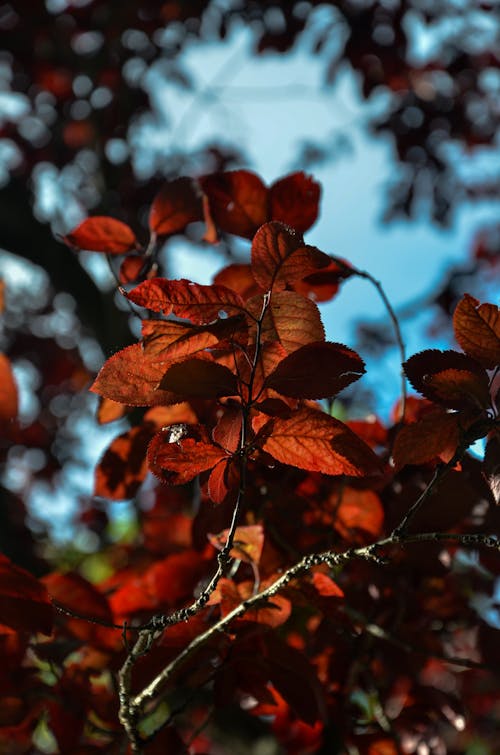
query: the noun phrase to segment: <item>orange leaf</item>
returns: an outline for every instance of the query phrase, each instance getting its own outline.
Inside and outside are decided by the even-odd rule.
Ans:
[[[106,398],[100,397],[96,416],[99,424],[106,424],[116,420],[122,418],[127,410],[127,406],[125,405]]]
[[[11,562],[7,557],[0,553],[0,616],[3,624],[17,631],[23,631],[31,633],[40,632],[46,635],[51,635],[53,620],[53,609],[45,586],[28,572]]]
[[[319,594],[325,597],[331,597],[340,598],[344,597],[344,593],[338,585],[327,575],[319,571],[315,571],[312,575],[312,581],[314,586]]]
[[[235,453],[238,449],[240,442],[242,422],[242,412],[239,406],[224,407],[223,412],[218,421],[212,433],[213,441],[231,453]]]
[[[114,401],[132,406],[150,406],[164,404],[173,404],[183,400],[179,395],[157,388],[164,374],[168,364],[150,358],[145,355],[140,344],[134,344],[118,352],[105,362],[90,390]]]
[[[361,377],[365,371],[363,362],[356,352],[340,344],[325,342],[318,342],[305,345],[295,351],[280,362],[276,368],[266,380],[266,387],[271,388],[284,395],[299,398],[319,399],[334,396],[345,387]]]
[[[345,539],[350,540],[354,531],[360,530],[375,538],[381,534],[384,517],[384,511],[379,497],[373,490],[360,490],[346,486],[343,490],[340,503],[335,499],[336,509],[334,527]]]
[[[460,346],[467,354],[475,359],[484,367],[488,369],[495,369],[500,363],[500,312],[499,307],[488,303],[479,304],[478,300],[468,294],[464,294],[463,298],[456,307],[453,318],[455,336]]]
[[[427,398],[448,408],[459,409],[467,408],[478,403],[483,406],[489,402],[489,386],[488,375],[478,362],[466,355],[453,350],[442,351],[430,349],[418,353],[409,358],[403,365],[404,371],[414,388]]]
[[[211,174],[200,178],[201,187],[208,198],[210,214],[216,226],[224,231],[248,238],[252,238],[257,229],[268,220],[268,191],[266,186],[256,174],[245,170],[239,170]]]
[[[408,464],[419,465],[439,458],[446,462],[452,458],[457,448],[459,440],[459,415],[455,413],[450,414],[441,409],[435,409],[416,421],[402,427],[399,431],[394,444],[393,455],[396,471]]]
[[[270,197],[270,219],[276,220],[286,223],[302,233],[308,230],[314,223],[318,216],[321,187],[312,177],[302,172],[297,172],[288,175],[272,184],[269,191]]]
[[[264,437],[261,447],[278,461],[307,470],[333,475],[365,476],[381,473],[381,463],[371,449],[343,423],[318,410],[304,407],[292,415],[289,419],[274,419],[270,434]]]
[[[264,543],[264,533],[262,525],[247,525],[236,528],[233,540],[233,546],[230,552],[231,558],[238,559],[246,563],[251,563],[258,564],[260,560]],[[219,550],[222,550],[227,541],[229,529],[226,529],[216,535],[209,534],[208,538],[211,544]]]
[[[252,268],[250,264],[234,263],[220,270],[214,278],[214,284],[224,286],[231,289],[240,295],[244,301],[259,293],[260,289],[256,282],[252,272]]]
[[[0,352],[0,427],[5,425],[16,419],[18,410],[18,395],[17,386],[14,377],[10,361],[6,355]]]
[[[155,435],[148,448],[148,462],[151,469],[161,480],[173,485],[179,485],[188,482],[202,472],[209,470],[228,456],[223,449],[211,443],[205,427],[201,425],[178,424],[165,428]]]
[[[162,312],[166,315],[173,313],[179,317],[189,319],[198,324],[204,324],[209,323],[216,319],[221,311],[227,314],[237,314],[243,310],[243,302],[238,294],[223,286],[206,286],[193,283],[187,279],[169,280],[161,278],[154,278],[142,283],[131,291],[127,293],[127,297],[136,304],[156,312]]]
[[[156,196],[151,207],[149,217],[149,228],[158,235],[172,234],[183,230],[189,223],[203,220],[201,195],[194,181],[187,177],[180,177],[167,182]]]
[[[133,230],[126,224],[113,218],[104,216],[95,216],[86,219],[70,233],[63,238],[68,245],[84,250],[109,253],[110,254],[123,254],[139,246]]]
[[[262,322],[261,341],[266,342],[276,342],[284,348],[287,353],[291,353],[300,347],[310,343],[324,340],[324,331],[319,310],[315,303],[291,291],[280,291],[272,295],[270,305]],[[258,296],[248,301],[247,306],[249,312],[258,317],[262,308],[262,297]]]
[[[236,376],[225,366],[202,359],[192,358],[172,365],[163,376],[159,385],[161,389],[170,391],[190,397],[203,398],[212,398],[237,395],[238,389],[238,382]]]
[[[330,264],[330,257],[312,246],[305,246],[301,235],[292,228],[281,223],[274,221],[261,226],[255,235],[252,244],[252,271],[256,281],[264,291],[271,290],[281,290],[317,270],[326,267]]]

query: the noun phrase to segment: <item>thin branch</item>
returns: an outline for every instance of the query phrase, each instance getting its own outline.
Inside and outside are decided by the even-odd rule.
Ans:
[[[343,565],[357,558],[372,560],[378,560],[378,551],[389,546],[397,545],[402,546],[414,543],[434,542],[451,543],[468,547],[484,546],[500,551],[500,542],[496,537],[476,534],[428,532],[426,533],[410,534],[399,537],[392,535],[367,546],[352,548],[342,553],[329,551],[305,556],[297,563],[288,569],[273,583],[264,590],[244,601],[203,633],[199,635],[172,661],[156,676],[154,680],[137,695],[132,702],[134,710],[142,712],[146,704],[157,696],[170,678],[194,652],[217,634],[226,632],[233,621],[259,605],[266,602],[284,588],[293,580],[309,571],[312,567],[323,564],[333,567]]]
[[[383,302],[392,323],[395,337],[400,354],[400,360],[402,365],[406,360],[405,347],[398,318],[390,302],[380,281],[378,280],[368,272],[355,269],[355,273],[358,277],[366,279],[376,288],[379,295]],[[404,421],[406,406],[406,376],[401,368],[401,409],[400,422]]]

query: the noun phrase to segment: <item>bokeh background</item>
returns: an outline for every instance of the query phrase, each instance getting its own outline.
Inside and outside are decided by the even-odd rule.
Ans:
[[[127,420],[104,427],[95,421],[96,399],[86,389],[105,358],[137,337],[137,326],[116,290],[115,279],[103,255],[71,252],[59,239],[89,214],[107,214],[127,221],[145,240],[149,205],[165,178],[241,168],[253,169],[268,183],[296,169],[311,173],[323,186],[320,218],[306,240],[369,271],[379,279],[399,316],[409,355],[425,347],[444,348],[452,342],[450,315],[464,290],[482,300],[499,300],[500,208],[500,17],[496,0],[405,0],[321,2],[214,0],[210,1],[48,0],[37,2],[0,3],[0,269],[5,297],[0,348],[12,360],[20,394],[20,425],[2,444],[0,547],[19,563],[36,571],[36,549],[25,545],[49,533],[54,543],[91,550],[108,515],[117,538],[132,522],[132,504],[103,505],[92,497],[92,468],[108,441]],[[354,417],[373,412],[387,420],[399,388],[399,357],[388,317],[377,294],[363,281],[347,281],[338,297],[322,309],[328,338],[357,348],[368,364],[368,374],[338,408]],[[202,225],[190,228],[189,237],[167,238],[161,253],[162,274],[208,283],[222,264],[248,256],[249,243],[224,237],[216,247],[203,242]]]

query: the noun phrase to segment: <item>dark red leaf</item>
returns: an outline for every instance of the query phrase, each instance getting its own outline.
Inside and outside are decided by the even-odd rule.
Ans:
[[[156,196],[150,209],[149,222],[150,230],[158,235],[172,234],[183,230],[189,223],[203,220],[203,215],[201,195],[194,181],[187,177],[180,177],[167,182]]]
[[[260,288],[257,284],[253,275],[251,265],[242,263],[234,263],[220,270],[214,278],[214,284],[224,286],[238,293],[244,301],[260,292]]]
[[[238,391],[238,382],[236,376],[226,367],[217,363],[201,359],[192,358],[172,365],[163,376],[159,385],[161,389],[178,393],[191,398],[213,398],[236,395]]]
[[[334,396],[345,387],[361,377],[365,370],[363,362],[357,353],[341,344],[326,342],[318,342],[305,345],[295,351],[279,363],[277,367],[266,380],[266,387],[271,388],[284,395],[299,398],[319,399]]]
[[[353,268],[346,262],[340,260],[336,261],[332,260],[328,265],[302,279],[295,282],[292,287],[296,292],[317,302],[324,302],[329,301],[337,294],[341,282],[354,274]]]
[[[489,405],[489,386],[488,375],[478,362],[468,356],[454,350],[442,351],[433,349],[420,352],[411,357],[403,365],[405,373],[415,389],[427,398],[448,408],[461,409],[473,406],[479,406],[484,407]]]
[[[367,534],[372,538],[377,538],[381,535],[384,518],[384,511],[379,496],[372,490],[359,490],[345,485],[339,502],[337,492],[334,503],[335,511],[334,527],[345,539],[352,542],[352,535],[359,531]]]
[[[344,593],[338,585],[327,575],[319,571],[317,571],[312,574],[312,581],[314,586],[319,594],[325,597],[331,597],[340,598],[344,597]]]
[[[458,446],[460,435],[460,415],[453,413],[448,413],[441,409],[436,408],[420,419],[404,426],[400,429],[396,438],[393,449],[393,455],[396,471],[408,464],[419,465],[438,458],[445,462],[449,461],[453,456]]]
[[[148,448],[148,460],[151,470],[164,481],[173,485],[179,485],[188,482],[200,473],[208,470],[227,457],[226,451],[210,442],[206,428],[201,425],[194,425],[178,424],[166,428],[155,435]]]
[[[229,406],[225,407],[212,433],[213,441],[231,453],[236,453],[239,447],[241,434],[242,420],[242,411],[240,406]]]
[[[268,191],[266,186],[256,174],[245,170],[238,170],[204,176],[200,180],[201,187],[208,198],[210,214],[216,226],[224,231],[248,238],[252,238],[258,228],[268,220]]]
[[[7,557],[0,553],[0,619],[3,624],[17,631],[23,631],[31,633],[41,632],[46,635],[50,635],[52,630],[54,612],[45,586],[28,572],[12,563]]]
[[[269,191],[270,197],[270,219],[284,222],[302,233],[308,230],[315,222],[318,216],[321,187],[312,177],[302,172],[297,172],[286,176],[272,184]]]
[[[490,488],[496,504],[500,505],[500,436],[498,432],[492,432],[487,440],[483,465],[483,473]]]
[[[154,433],[154,428],[149,425],[143,425],[133,428],[114,439],[101,458],[96,468],[95,477],[94,495],[116,500],[121,500],[133,498],[146,476],[148,469],[146,457],[147,447]]]
[[[494,369],[500,365],[500,311],[498,306],[487,303],[480,304],[478,300],[466,293],[463,298],[456,307],[453,318],[455,336],[460,346],[468,355],[476,360],[484,367],[488,369]]]
[[[86,219],[70,233],[63,238],[67,244],[76,248],[90,251],[103,252],[111,254],[123,254],[138,247],[138,243],[135,234],[127,224],[113,218],[104,216],[94,216]]]

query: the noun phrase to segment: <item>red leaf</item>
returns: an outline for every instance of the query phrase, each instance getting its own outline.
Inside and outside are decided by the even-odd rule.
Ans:
[[[86,219],[70,233],[63,238],[68,245],[84,250],[109,253],[110,254],[122,254],[139,247],[135,234],[127,224],[113,218],[104,216],[94,216]]]
[[[275,419],[271,432],[263,441],[261,448],[280,462],[308,470],[333,475],[345,474],[351,476],[362,476],[380,474],[381,468],[380,462],[371,449],[346,426],[341,422],[320,411],[304,407],[287,419]]]
[[[318,593],[322,596],[340,598],[344,597],[344,593],[338,585],[327,575],[319,571],[315,571],[312,576],[312,582]]]
[[[220,604],[221,616],[224,617],[237,607],[245,600],[253,596],[254,582],[247,581],[236,584],[230,579],[223,578],[219,581],[218,586],[210,598],[209,605]],[[291,601],[280,595],[273,595],[267,602],[262,604],[257,608],[247,611],[242,618],[242,621],[249,621],[267,625],[273,628],[280,626],[286,622],[291,614],[292,608]],[[271,582],[267,580],[260,586],[264,588]]]
[[[146,476],[148,469],[146,455],[148,445],[154,433],[154,428],[142,425],[131,429],[114,439],[101,458],[96,468],[95,477],[94,495],[116,500],[121,500],[133,498]]]
[[[151,470],[164,481],[173,485],[179,485],[188,482],[200,473],[208,470],[227,457],[225,451],[219,447],[211,443],[205,427],[201,425],[192,425],[178,424],[166,428],[155,435],[148,448],[148,460]]]
[[[166,315],[173,313],[179,317],[189,319],[198,324],[209,323],[216,319],[221,311],[229,315],[237,314],[243,310],[243,302],[238,294],[223,286],[214,285],[210,286],[199,285],[185,279],[175,280],[168,280],[161,278],[154,278],[142,283],[131,291],[127,293],[127,297],[136,304],[156,312],[162,312]]]
[[[169,364],[151,358],[145,355],[140,344],[134,344],[118,352],[105,362],[90,390],[114,401],[132,406],[150,406],[164,404],[173,404],[183,400],[179,395],[157,388]]]
[[[220,343],[241,331],[246,341],[247,328],[242,314],[219,320],[207,325],[195,325],[169,320],[143,320],[142,327],[144,352],[150,356],[160,357],[164,360],[177,361],[202,351],[216,346],[220,347]]]
[[[252,238],[257,229],[268,220],[268,191],[265,185],[257,175],[249,171],[242,170],[211,174],[201,178],[200,183],[204,192],[208,198],[210,213],[213,220],[218,227],[224,231],[248,238]]]
[[[252,271],[256,281],[264,291],[271,290],[281,290],[317,270],[326,267],[330,264],[330,257],[312,246],[305,246],[301,235],[292,228],[281,223],[274,221],[261,226],[255,235],[252,244]]]
[[[233,460],[223,460],[217,464],[212,470],[209,477],[207,485],[208,496],[213,503],[218,504],[222,504],[231,491],[236,489],[233,484],[238,485],[238,479],[235,479],[232,475],[234,464]]]
[[[326,342],[318,342],[305,345],[295,351],[279,363],[277,367],[266,380],[266,387],[271,388],[284,395],[299,398],[317,399],[334,396],[345,387],[361,377],[365,371],[363,362],[356,352],[340,344]]]
[[[456,409],[466,408],[472,405],[489,406],[489,385],[488,376],[484,369],[472,358],[454,350],[442,351],[432,349],[423,351],[411,357],[403,365],[405,373],[415,389],[427,398],[446,407]]]
[[[158,235],[172,234],[183,230],[189,223],[203,220],[203,214],[201,196],[194,181],[187,177],[179,177],[166,183],[156,196],[150,209],[149,222],[150,230]]]
[[[205,398],[212,398],[236,395],[238,391],[238,382],[236,376],[225,366],[201,359],[192,358],[172,365],[163,376],[159,386],[161,389],[183,394],[188,397]]]
[[[225,449],[230,453],[236,453],[240,444],[242,421],[242,412],[240,406],[224,407],[223,412],[218,421],[212,433],[212,438],[217,444]]]
[[[7,557],[0,553],[0,615],[2,623],[17,631],[24,631],[32,633],[39,632],[49,636],[52,632],[53,618],[53,608],[50,602],[45,586],[28,572],[12,563]]]
[[[495,369],[500,363],[500,312],[499,307],[488,303],[479,304],[478,300],[466,293],[463,298],[456,307],[453,318],[455,336],[462,349],[471,357],[475,359],[484,367],[488,369]]]
[[[85,642],[100,648],[111,650],[119,649],[121,645],[121,630],[94,624],[92,620],[102,621],[107,624],[113,624],[113,616],[107,598],[93,585],[76,572],[59,573],[53,572],[43,578],[43,582],[54,601],[70,611],[85,618],[74,618],[64,617],[64,625],[70,634]]]
[[[396,471],[408,464],[416,465],[425,463],[438,458],[445,462],[449,461],[453,456],[458,446],[460,434],[459,429],[459,423],[460,415],[454,413],[450,414],[441,409],[436,408],[417,421],[404,426],[399,431],[394,444],[393,455]]]
[[[0,352],[0,427],[4,426],[16,419],[18,411],[18,397],[17,386],[14,377],[10,361],[6,355]]]
[[[302,233],[308,230],[314,223],[318,216],[321,187],[312,177],[302,172],[297,172],[286,176],[272,184],[269,191],[270,195],[270,218],[286,223]]]
[[[335,513],[334,528],[347,540],[352,540],[352,535],[357,531],[361,531],[374,538],[379,537],[381,533],[384,519],[384,511],[379,497],[373,490],[360,490],[347,486],[343,489],[340,501],[335,501]]]

